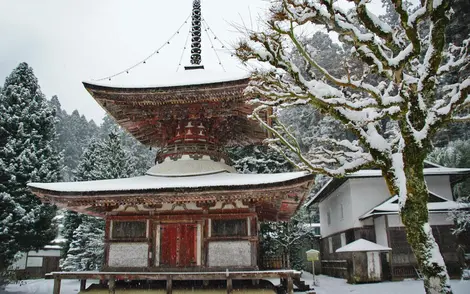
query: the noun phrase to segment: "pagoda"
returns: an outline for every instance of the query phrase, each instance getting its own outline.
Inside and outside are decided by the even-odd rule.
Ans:
[[[200,280],[221,279],[216,274],[234,272],[240,273],[237,277],[248,277],[258,269],[259,223],[263,221],[284,221],[289,219],[303,203],[313,183],[314,175],[303,172],[268,174],[240,174],[236,172],[225,152],[227,146],[258,144],[268,135],[258,123],[248,118],[254,107],[245,102],[251,98],[243,95],[250,78],[227,80],[154,87],[114,87],[84,82],[85,88],[117,123],[143,144],[157,150],[155,165],[142,176],[118,179],[77,182],[45,183],[30,183],[29,187],[43,202],[54,204],[61,208],[104,218],[105,222],[105,256],[102,272],[70,275],[66,273],[56,273],[60,288],[60,278],[102,278],[112,281],[122,279],[171,279],[185,279],[183,274],[193,274],[186,279],[195,279],[197,273],[204,274]],[[200,3],[196,0],[193,5],[191,65],[186,67],[186,71],[196,72],[205,70],[201,64]],[[264,276],[252,274],[253,280]]]

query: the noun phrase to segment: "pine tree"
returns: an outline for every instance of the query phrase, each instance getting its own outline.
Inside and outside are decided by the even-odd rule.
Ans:
[[[64,270],[96,270],[100,268],[104,252],[103,253],[104,224],[103,220],[95,217],[78,214],[74,212],[67,212],[64,218],[64,231],[66,255],[61,265]],[[75,180],[83,181],[122,178],[131,176],[134,172],[134,162],[127,151],[123,147],[122,141],[116,133],[112,131],[105,140],[96,140],[92,141],[86,150],[75,172]]]
[[[83,215],[82,222],[73,233],[73,236],[70,248],[67,253],[67,257],[61,265],[62,269],[66,271],[100,270],[103,261],[104,251],[103,253],[104,224],[103,220],[94,217],[84,216]]]
[[[14,254],[19,251],[27,251],[44,246],[56,236],[57,227],[53,222],[56,210],[55,206],[41,203],[29,190],[25,185],[29,182],[54,182],[59,180],[61,158],[54,145],[56,137],[55,126],[55,112],[48,104],[39,87],[37,79],[34,75],[33,70],[25,63],[21,63],[6,79],[0,95],[0,190],[2,196],[0,200],[2,229],[0,235],[0,272],[4,271],[12,261]]]
[[[251,146],[230,148],[228,151],[230,157],[233,162],[233,166],[238,172],[247,174],[252,173],[274,173],[287,172],[292,170],[291,164],[277,152],[265,146],[257,146],[253,145]]]
[[[118,125],[110,116],[106,115],[98,133],[99,138],[106,139],[108,138],[109,134],[113,133],[118,135],[122,143],[122,147],[129,154],[133,161],[134,168],[134,172],[129,175],[136,176],[141,175],[145,173],[153,164],[155,159],[156,150],[153,151],[145,146],[139,142],[133,137]]]

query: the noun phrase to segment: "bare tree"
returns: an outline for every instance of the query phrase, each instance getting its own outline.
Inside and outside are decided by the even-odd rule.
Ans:
[[[272,5],[264,31],[248,31],[248,38],[237,45],[237,56],[243,61],[258,60],[270,65],[267,69],[260,69],[254,72],[247,93],[261,98],[252,100],[258,105],[251,116],[257,120],[275,136],[267,142],[274,148],[284,153],[300,168],[337,177],[372,165],[381,169],[391,194],[399,196],[400,214],[406,229],[407,237],[423,274],[426,293],[452,293],[446,267],[429,225],[427,208],[428,190],[423,173],[424,161],[431,148],[431,137],[448,122],[467,120],[470,116],[458,116],[459,112],[469,104],[470,77],[464,76],[458,82],[448,83],[444,77],[453,70],[464,68],[469,64],[468,49],[470,40],[468,36],[461,45],[445,43],[445,29],[453,12],[448,0],[422,0],[417,8],[410,12],[402,0],[392,0],[394,8],[399,16],[399,23],[391,25],[383,21],[367,8],[367,1],[348,1],[353,8],[347,11],[335,0],[275,0]],[[337,140],[325,137],[320,144],[312,147],[307,151],[301,149],[297,139],[283,123],[276,119],[279,110],[296,104],[311,104],[322,112],[342,122],[355,136],[357,140]],[[329,68],[323,67],[313,57],[303,36],[318,26],[336,34],[340,41],[351,47],[351,62],[345,62],[342,74],[333,74]],[[266,123],[263,119],[265,113],[272,113],[273,124]],[[301,57],[307,69],[298,67],[295,59]]]

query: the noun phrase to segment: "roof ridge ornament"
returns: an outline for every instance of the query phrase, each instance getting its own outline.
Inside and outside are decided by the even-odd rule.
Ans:
[[[199,0],[193,0],[192,18],[191,41],[191,55],[190,60],[191,66],[185,66],[185,70],[204,69],[204,66],[200,64],[202,60],[201,56],[202,48],[201,50],[202,33],[201,1]]]

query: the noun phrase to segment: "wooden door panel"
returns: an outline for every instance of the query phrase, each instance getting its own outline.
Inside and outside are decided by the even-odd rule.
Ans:
[[[193,224],[185,224],[181,226],[180,252],[180,266],[196,266],[196,244],[197,226]]]
[[[160,250],[161,254],[160,264],[167,266],[176,266],[177,262],[177,233],[178,229],[177,225],[161,225],[161,246]]]
[[[184,267],[195,266],[197,262],[196,258],[197,252],[196,248],[197,240],[197,225],[193,224],[166,224],[161,226],[161,231],[160,264],[164,266],[179,267]]]

